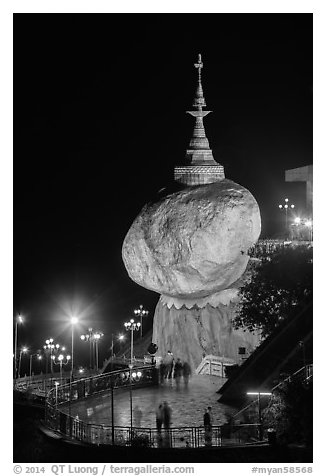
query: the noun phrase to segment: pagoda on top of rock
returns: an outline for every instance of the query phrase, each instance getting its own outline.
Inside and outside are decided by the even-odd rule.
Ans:
[[[204,67],[199,53],[198,62],[193,65],[198,69],[198,82],[194,100],[192,105],[196,110],[186,112],[195,117],[195,124],[193,134],[186,153],[186,164],[174,167],[174,181],[190,186],[213,183],[221,180],[225,178],[223,166],[215,161],[207,139],[203,122],[203,118],[212,111],[203,111],[203,107],[206,107],[201,80],[201,69]]]

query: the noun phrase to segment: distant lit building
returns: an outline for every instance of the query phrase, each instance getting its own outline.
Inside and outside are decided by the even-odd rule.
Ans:
[[[304,216],[300,217],[296,217],[295,222],[291,225],[290,230],[291,239],[312,241],[313,237],[313,165],[305,166],[285,171],[285,182],[306,182],[306,204]]]
[[[288,170],[285,171],[285,182],[306,182],[306,218],[312,218],[313,212],[313,165],[308,165],[301,167],[297,168]]]

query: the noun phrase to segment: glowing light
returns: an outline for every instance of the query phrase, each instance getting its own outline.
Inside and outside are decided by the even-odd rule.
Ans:
[[[254,395],[259,396],[257,395],[269,396],[273,394],[270,392],[247,392],[247,395]]]
[[[78,318],[73,316],[72,318],[71,316],[71,324],[75,324],[78,323]]]
[[[305,223],[306,226],[308,227],[312,227],[312,221],[311,220],[307,220]]]
[[[301,218],[300,217],[296,217],[294,220],[295,224],[300,224],[301,222]]]

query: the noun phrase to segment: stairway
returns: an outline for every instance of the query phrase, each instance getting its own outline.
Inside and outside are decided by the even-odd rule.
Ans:
[[[202,360],[195,372],[196,374],[207,375],[212,375],[220,377],[226,377],[226,367],[235,365],[237,363],[233,360],[222,356],[206,355]]]

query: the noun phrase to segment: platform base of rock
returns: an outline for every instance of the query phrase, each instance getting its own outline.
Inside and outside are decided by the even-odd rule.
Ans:
[[[259,336],[242,330],[235,330],[231,323],[235,313],[237,304],[232,302],[226,305],[220,304],[215,307],[208,304],[201,308],[195,305],[189,309],[185,305],[178,309],[174,306],[169,307],[161,297],[155,309],[152,341],[158,345],[157,356],[164,358],[169,350],[173,352],[174,357],[189,362],[194,372],[207,354],[231,359],[239,365],[255,348],[259,343]]]

